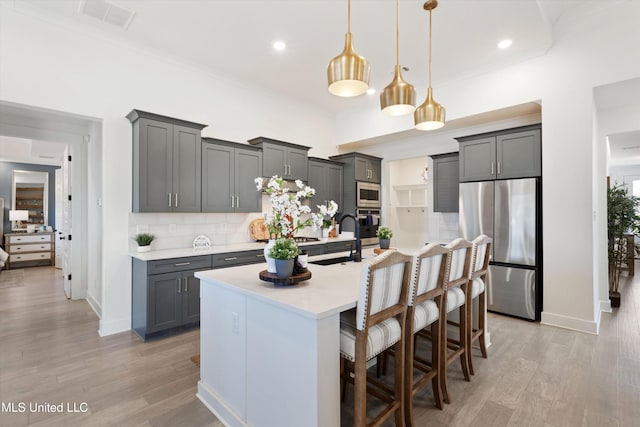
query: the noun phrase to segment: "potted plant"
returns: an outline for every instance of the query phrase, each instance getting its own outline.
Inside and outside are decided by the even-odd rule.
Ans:
[[[620,303],[619,284],[621,270],[626,263],[630,262],[634,262],[634,253],[628,254],[627,235],[631,233],[637,233],[640,228],[640,215],[637,213],[640,206],[640,199],[629,194],[625,187],[618,185],[608,189],[608,201],[607,205],[608,217],[608,253],[609,295],[612,307],[619,307]]]
[[[153,234],[147,233],[138,233],[134,238],[134,239],[138,245],[138,252],[148,252],[150,249],[151,242],[153,241],[155,237]]]
[[[376,235],[379,239],[380,248],[383,249],[389,249],[390,244],[390,240],[393,235],[393,234],[392,230],[388,227],[384,226],[382,226],[377,229]]]
[[[286,238],[282,238],[275,241],[269,252],[270,256],[275,259],[276,269],[276,273],[278,277],[288,277],[292,275],[296,256],[300,255],[300,251],[293,239]]]

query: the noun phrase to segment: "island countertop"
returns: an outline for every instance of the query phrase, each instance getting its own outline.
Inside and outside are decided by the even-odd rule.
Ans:
[[[311,279],[292,286],[277,286],[272,283],[261,280],[258,273],[266,268],[265,263],[198,272],[194,275],[202,281],[202,286],[208,286],[208,282],[215,282],[216,285],[250,297],[255,298],[312,319],[319,319],[337,314],[350,308],[355,307],[358,296],[361,271],[366,260],[360,263],[350,262],[328,266],[309,264],[308,268],[312,275]]]

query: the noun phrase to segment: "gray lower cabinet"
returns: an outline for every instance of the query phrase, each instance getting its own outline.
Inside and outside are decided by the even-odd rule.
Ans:
[[[459,155],[457,152],[431,156],[433,160],[433,195],[434,201],[433,208],[434,212],[459,212],[459,202],[458,198],[459,192]]]
[[[258,137],[247,141],[251,144],[261,148],[263,157],[263,164],[262,171],[264,177],[271,177],[275,175],[279,176],[287,180],[301,180],[306,182],[308,179],[308,152],[310,147],[303,146],[286,142],[263,137]]]
[[[200,280],[194,277],[195,272],[212,269],[212,255],[207,255],[152,261],[144,261],[134,258],[132,269],[132,328],[141,338],[146,339],[165,334],[176,328],[198,326],[200,319]]]
[[[264,253],[264,249],[254,250],[232,252],[217,254],[213,254],[213,268],[221,268],[252,264],[263,262],[265,262]]]
[[[209,138],[203,138],[202,153],[202,212],[262,212],[262,195],[257,189],[254,181],[256,177],[262,177],[262,152],[257,148],[243,144]]]
[[[132,211],[137,212],[201,212],[201,131],[206,125],[199,124],[133,109],[127,116],[133,127],[133,168]]]
[[[479,135],[457,138],[460,148],[459,178],[461,182],[532,177],[541,176],[541,128],[539,124]]]
[[[342,163],[316,158],[310,158],[308,164],[309,171],[308,180],[308,185],[317,191],[311,200],[312,210],[315,211],[315,207],[322,204],[327,205],[330,200],[335,201],[340,208],[343,204],[343,167]]]

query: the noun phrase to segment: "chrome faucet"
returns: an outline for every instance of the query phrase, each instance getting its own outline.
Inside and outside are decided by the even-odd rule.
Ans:
[[[360,234],[360,225],[359,221],[356,216],[349,214],[343,214],[339,222],[339,233],[342,232],[342,225],[343,221],[347,218],[351,218],[354,220],[355,228],[354,236],[356,240],[355,245],[355,252],[351,250],[349,257],[352,261],[357,262],[361,262],[362,258],[362,252]]]

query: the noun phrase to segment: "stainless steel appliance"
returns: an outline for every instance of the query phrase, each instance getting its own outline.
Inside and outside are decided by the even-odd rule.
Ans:
[[[357,216],[360,227],[360,237],[363,245],[374,245],[378,243],[378,239],[376,235],[380,222],[380,209],[357,209]]]
[[[362,208],[366,208],[381,209],[381,188],[380,184],[367,182],[357,181],[356,184],[356,206],[358,209]]]
[[[459,224],[462,237],[471,240],[481,234],[485,234],[493,238],[492,253],[487,290],[487,310],[532,320],[540,320],[542,305],[541,208],[540,185],[538,177],[507,180],[461,183],[459,189]]]

